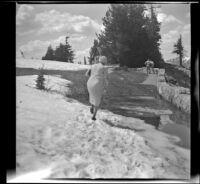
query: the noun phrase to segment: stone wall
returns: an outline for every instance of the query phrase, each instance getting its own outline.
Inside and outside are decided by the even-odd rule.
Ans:
[[[165,80],[165,76],[164,78],[165,73],[165,69],[159,69],[158,73],[157,84],[157,88],[159,93],[165,100],[169,101],[174,104],[179,108],[185,112],[190,113],[191,103],[190,94],[190,90],[189,88],[185,88],[177,86],[169,85]]]

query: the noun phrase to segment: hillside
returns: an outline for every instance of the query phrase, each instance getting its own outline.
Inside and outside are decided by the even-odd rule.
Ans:
[[[165,63],[169,63],[170,64],[179,66],[180,64],[179,57],[171,59],[165,61]],[[190,69],[191,61],[190,57],[186,57],[184,58],[183,59],[183,66],[188,69]]]
[[[165,64],[165,71],[167,75],[172,77],[176,80],[178,84],[177,85],[182,87],[189,88],[190,88],[191,84],[190,77],[191,73],[190,75],[190,70],[187,70],[172,64],[166,63]]]

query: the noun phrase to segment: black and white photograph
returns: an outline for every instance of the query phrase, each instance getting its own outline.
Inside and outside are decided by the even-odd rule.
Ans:
[[[104,3],[95,4],[89,3],[76,4],[68,3],[39,3],[16,3],[16,181],[32,182],[61,179],[67,180],[76,179],[90,182],[105,179],[152,179],[189,180],[191,175],[191,51],[191,3],[112,3],[108,4]]]

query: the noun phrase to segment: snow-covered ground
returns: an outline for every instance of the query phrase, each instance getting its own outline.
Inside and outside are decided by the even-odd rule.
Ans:
[[[42,60],[28,59],[16,59],[16,66],[22,68],[32,68],[37,69],[42,67],[47,70],[75,70],[86,69],[90,66],[89,65],[85,65],[70,63],[61,62],[53,61]]]
[[[17,175],[21,175],[33,171],[37,171],[41,169],[47,169],[48,173],[44,177],[57,178],[165,178],[188,179],[190,175],[190,154],[189,150],[180,147],[173,144],[179,141],[178,137],[169,135],[158,131],[152,126],[147,124],[142,120],[115,114],[106,110],[100,110],[97,115],[97,120],[93,123],[89,110],[89,106],[82,104],[75,100],[68,98],[64,95],[70,89],[66,86],[72,82],[56,76],[44,76],[47,80],[46,84],[50,91],[42,91],[35,88],[35,83],[36,75],[28,76],[16,76],[17,91],[16,106],[17,116],[16,126],[17,136],[16,138],[17,148],[16,156],[17,160]],[[50,61],[46,61],[44,68],[58,70],[77,70],[89,67],[88,66]],[[43,61],[28,61],[21,59],[16,62],[17,67],[30,68],[40,68]],[[132,130],[118,127],[119,122],[132,128]]]
[[[158,73],[157,88],[159,93],[162,97],[168,101],[169,101],[175,105],[182,110],[188,113],[190,113],[191,109],[191,101],[190,90],[191,89],[178,86],[170,86],[165,80],[165,76],[164,78],[165,72],[165,70],[164,69],[160,69]]]

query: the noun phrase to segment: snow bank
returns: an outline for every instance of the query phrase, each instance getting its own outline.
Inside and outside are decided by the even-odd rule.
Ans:
[[[83,65],[71,63],[60,62],[56,61],[37,60],[33,59],[23,59],[17,58],[16,61],[16,67],[27,68],[32,68],[37,69],[43,67],[45,68],[43,69],[60,70],[77,70],[88,69],[89,66],[90,68],[90,65]]]
[[[163,158],[158,150],[153,151],[144,138],[137,133],[133,128],[149,130],[143,135],[148,137],[148,142],[163,147],[171,145],[166,134],[158,132],[150,125],[145,124],[142,120],[120,116],[107,111],[99,111],[96,122],[91,121],[91,115],[89,112],[89,107],[67,98],[62,95],[55,93],[50,93],[46,91],[41,91],[33,88],[34,84],[35,76],[21,76],[17,78],[17,150],[16,154],[17,162],[17,173],[21,174],[42,169],[43,168],[51,170],[48,177],[53,178],[187,178],[187,173],[171,170],[169,162]],[[64,82],[62,79],[58,79],[58,75],[50,78],[50,84]],[[124,126],[132,126],[133,130],[117,127],[119,122],[123,122]],[[168,157],[170,157],[170,152],[165,151]],[[171,157],[175,163],[177,158]],[[182,160],[182,165],[188,164],[184,161]],[[108,121],[115,126],[110,126]],[[178,141],[174,137],[173,141]],[[181,158],[180,153],[177,157]]]
[[[165,71],[164,69],[160,69],[158,73],[157,86],[158,91],[161,96],[165,99],[176,105],[179,108],[184,111],[188,113],[190,113],[191,104],[190,103],[191,99],[190,98],[190,90],[187,88],[180,87],[176,86],[170,86],[165,80],[165,76],[164,78]]]

